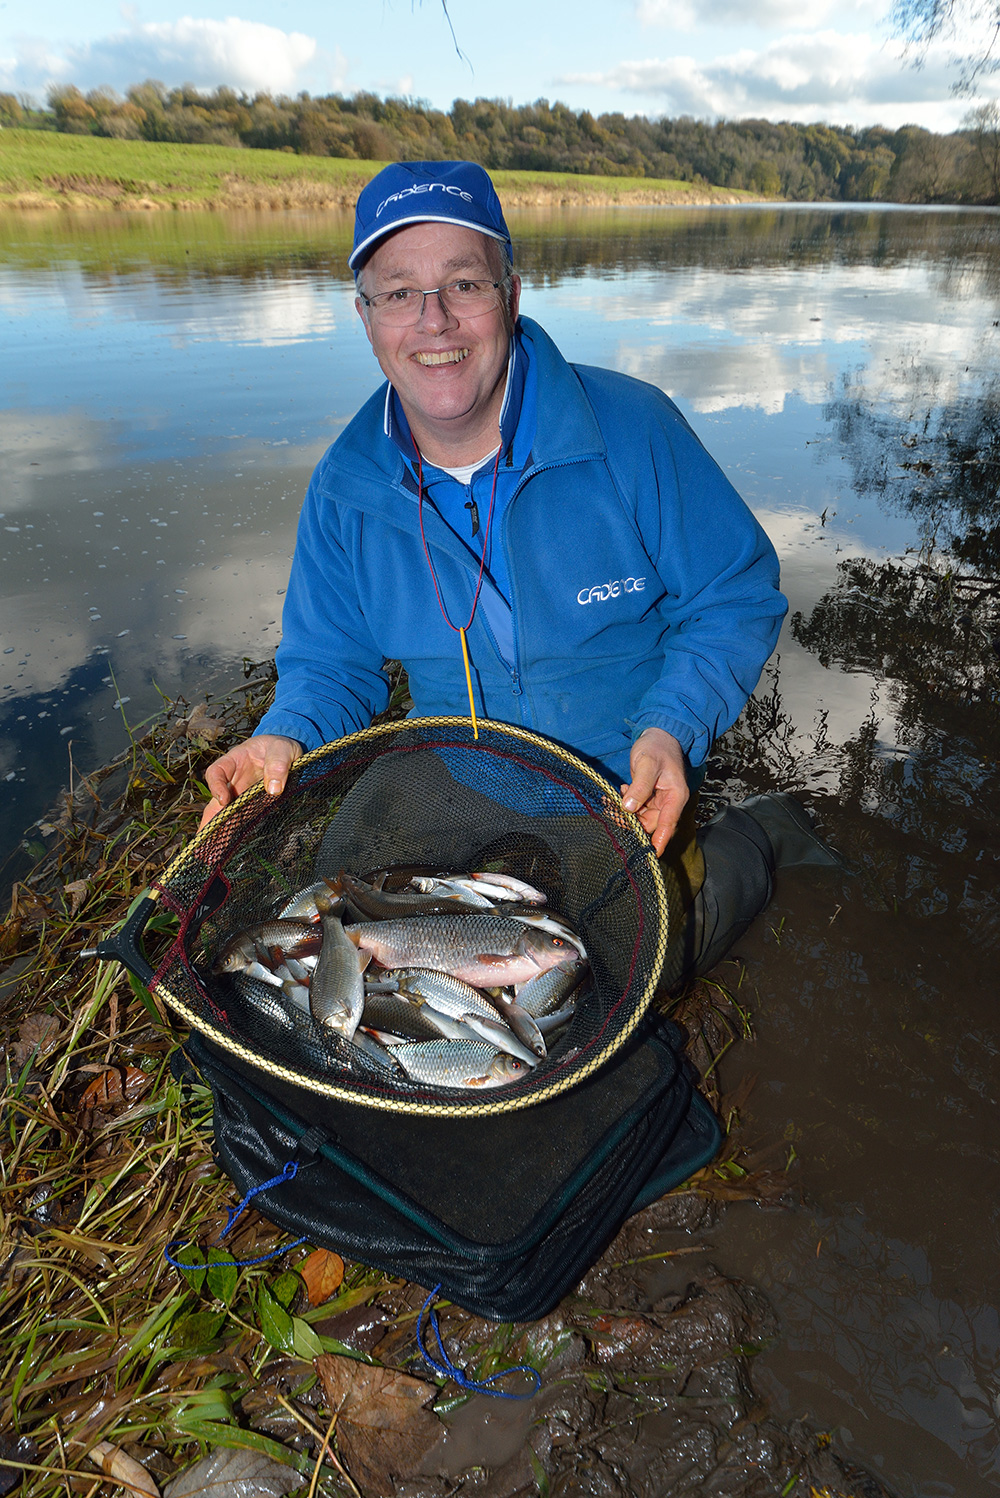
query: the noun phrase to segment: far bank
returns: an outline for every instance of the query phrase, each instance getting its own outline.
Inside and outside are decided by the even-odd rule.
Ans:
[[[0,133],[0,208],[139,211],[209,209],[267,210],[352,208],[360,189],[386,163],[300,155],[291,152],[111,139],[11,128]],[[615,177],[533,171],[494,171],[492,175],[506,207],[584,206],[589,205],[699,205],[748,203],[766,200],[750,192],[670,179]]]

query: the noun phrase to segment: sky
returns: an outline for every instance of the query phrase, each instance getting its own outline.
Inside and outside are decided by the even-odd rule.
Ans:
[[[889,0],[509,0],[494,6],[479,0],[447,0],[457,48],[440,0],[222,0],[29,0],[0,0],[0,89],[42,100],[53,82],[118,89],[151,77],[172,86],[187,82],[207,90],[224,83],[238,90],[292,94],[366,91],[409,96],[446,110],[455,98],[502,98],[521,105],[543,97],[580,110],[708,119],[752,117],[857,126],[917,124],[938,132],[957,128],[971,103],[952,94],[954,43],[940,46],[916,69],[889,31]]]

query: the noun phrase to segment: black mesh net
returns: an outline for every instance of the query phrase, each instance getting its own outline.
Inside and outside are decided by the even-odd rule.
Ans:
[[[679,930],[680,896],[664,881],[648,840],[606,781],[550,741],[505,725],[481,723],[477,741],[467,719],[417,719],[373,728],[307,755],[294,766],[283,795],[271,799],[257,787],[211,824],[155,885],[162,901],[180,920],[180,933],[155,976],[156,992],[190,1024],[242,1058],[320,1093],[407,1112],[496,1113],[552,1098],[603,1063],[636,1028],[661,975],[670,929]],[[545,893],[549,907],[569,919],[586,945],[593,973],[567,1032],[528,1076],[486,1093],[432,1087],[393,1077],[354,1046],[291,1005],[248,1001],[227,978],[210,974],[211,962],[232,936],[271,915],[285,898],[318,878],[345,870],[364,878],[385,870],[427,869],[469,871],[490,867],[523,878]]]

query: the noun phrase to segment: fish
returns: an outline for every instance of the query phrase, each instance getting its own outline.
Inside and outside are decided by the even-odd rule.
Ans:
[[[521,921],[538,929],[561,936],[575,946],[581,958],[586,959],[587,953],[582,941],[565,919],[539,910],[533,907],[522,907],[506,906],[503,913],[508,918]]]
[[[544,894],[526,882],[510,875],[491,872],[475,872],[470,876],[474,880],[489,883],[506,889],[516,898],[533,905],[544,905],[548,902]]]
[[[412,995],[427,1006],[450,1016],[496,1048],[518,1057],[530,1066],[536,1065],[539,1057],[545,1055],[545,1046],[527,1045],[499,1015],[495,1007],[467,983],[448,974],[429,970],[403,969],[395,972],[402,993]]]
[[[276,913],[276,919],[299,919],[318,923],[320,913],[316,903],[316,896],[329,897],[332,883],[324,878],[295,893],[282,904]]]
[[[581,984],[590,966],[581,959],[570,966],[547,971],[517,988],[515,996],[517,1004],[537,1021],[558,1009]]]
[[[393,1047],[393,1053],[411,1080],[443,1087],[458,1088],[495,1088],[523,1078],[530,1073],[526,1064],[517,1058],[498,1051],[484,1041],[446,1041],[442,1040],[407,1044]]]
[[[567,1003],[561,1008],[538,1018],[537,1023],[539,1028],[546,1040],[547,1044],[551,1044],[552,1038],[564,1029],[575,1015],[576,1005],[573,1001]]]
[[[476,1040],[480,1038],[475,1031],[454,1018],[434,1009],[431,1005],[409,999],[401,995],[373,994],[366,990],[364,1010],[361,1022],[365,1029],[391,1033],[405,1040],[455,1039]]]
[[[576,949],[566,939],[499,916],[475,915],[437,915],[379,922],[369,922],[346,928],[344,933],[361,948],[371,953],[382,966],[390,968],[417,966],[447,972],[472,984],[499,985],[521,982],[550,967],[568,965],[577,959]]]
[[[515,1002],[498,990],[494,998],[495,1008],[520,1041],[540,1059],[546,1057],[547,1049],[545,1040],[535,1020]]]
[[[279,990],[273,985],[262,981],[243,970],[230,975],[234,986],[242,999],[265,1015],[273,1022],[285,1029],[291,1029],[294,1023],[292,1015],[286,1003],[282,1001]]]
[[[333,902],[319,895],[320,921],[323,938],[318,962],[312,976],[309,991],[311,1013],[317,1022],[338,1031],[349,1041],[353,1038],[361,1018],[364,1005],[364,988],[363,973],[368,960],[360,956],[357,944],[348,938],[340,918],[333,912]]]
[[[304,921],[271,920],[251,927],[239,933],[228,942],[212,963],[211,972],[216,975],[237,972],[267,957],[269,947],[280,947],[282,952],[289,951],[298,956],[301,946],[315,942],[316,934],[314,926]]]
[[[425,893],[414,890],[392,891],[380,890],[349,874],[342,872],[336,881],[337,887],[342,889],[346,900],[363,920],[381,920],[423,915],[452,913],[464,906],[471,909],[481,902],[465,897],[465,891],[445,887],[436,881],[434,889]]]

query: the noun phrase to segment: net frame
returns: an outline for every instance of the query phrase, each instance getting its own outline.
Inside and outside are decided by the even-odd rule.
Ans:
[[[379,724],[303,755],[292,767],[284,793],[271,798],[260,783],[249,789],[208,824],[151,885],[150,897],[178,918],[181,928],[150,982],[151,991],[178,1019],[244,1063],[320,1096],[393,1112],[445,1116],[481,1116],[530,1107],[558,1095],[594,1073],[635,1033],[657,988],[679,907],[638,817],[625,810],[617,790],[591,766],[554,741],[513,725],[480,721],[477,736],[468,717],[430,717]],[[233,1030],[233,995],[207,977],[193,955],[207,928],[217,934],[247,848],[269,838],[281,844],[272,861],[290,885],[310,883],[303,874],[364,774],[387,757],[418,751],[439,755],[460,752],[460,764],[484,769],[484,784],[499,763],[508,777],[529,785],[528,794],[569,806],[580,824],[567,835],[592,841],[608,871],[597,913],[584,904],[580,933],[592,957],[600,1004],[576,1028],[571,1045],[558,1049],[525,1079],[484,1092],[391,1082],[335,1049],[327,1075],[288,1040],[285,1056]],[[309,821],[319,789],[331,779],[340,787],[337,808]],[[523,814],[497,802],[497,826]],[[628,944],[627,982],[621,987],[619,943]],[[481,794],[475,787],[460,785],[456,804]],[[577,916],[587,887],[576,891]],[[292,1017],[291,1026],[320,1028]],[[608,931],[611,903],[619,903]]]

